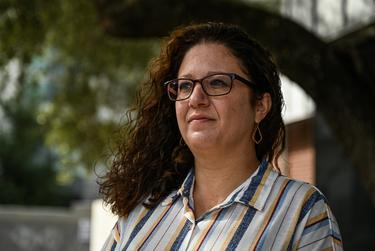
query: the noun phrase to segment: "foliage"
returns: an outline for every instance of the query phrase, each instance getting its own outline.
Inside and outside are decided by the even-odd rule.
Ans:
[[[2,105],[3,116],[0,137],[0,199],[1,203],[24,204],[44,204],[66,206],[69,200],[73,198],[74,194],[65,186],[58,185],[56,181],[56,167],[57,157],[51,149],[46,148],[43,141],[47,129],[39,126],[34,115],[37,105],[37,99],[35,95],[34,85],[27,85],[14,96]],[[6,126],[5,118],[12,123],[12,127]]]
[[[14,83],[10,83],[9,78],[0,77],[0,93],[4,94],[6,89],[12,84],[16,90],[13,96],[0,98],[0,112],[3,111],[2,123],[8,121],[11,127],[11,132],[0,131],[0,171],[0,201],[10,203],[48,203],[39,197],[38,191],[48,197],[48,194],[57,194],[58,182],[68,184],[82,169],[89,170],[97,163],[103,162],[108,156],[105,151],[127,107],[132,100],[136,84],[142,80],[144,69],[149,58],[157,52],[158,40],[119,40],[109,37],[103,33],[98,22],[94,5],[89,0],[1,0],[0,6],[0,74],[13,74],[6,70],[10,63],[17,60],[20,73]],[[41,151],[47,154],[40,154],[43,163],[36,164],[31,161]],[[33,102],[24,102],[32,98]]]

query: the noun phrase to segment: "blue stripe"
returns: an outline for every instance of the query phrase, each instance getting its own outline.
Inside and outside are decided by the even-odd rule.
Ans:
[[[186,220],[184,227],[183,227],[178,236],[173,244],[171,248],[171,250],[178,250],[180,247],[187,234],[189,230],[189,228],[192,223],[188,220]]]
[[[183,187],[182,194],[183,196],[188,197],[189,197],[189,195],[194,178],[194,169],[191,169],[191,170],[188,175],[182,186]]]
[[[333,238],[334,238],[340,241],[341,243],[342,241],[340,234],[332,230],[332,234]]]
[[[256,209],[252,207],[249,207],[247,211],[235,233],[233,237],[228,245],[226,249],[228,251],[235,250],[243,236],[246,231],[256,212]]]
[[[325,199],[323,195],[317,191],[315,191],[306,202],[301,211],[299,219],[297,223],[297,225],[301,222],[306,215],[312,208],[315,204],[317,202],[321,200],[324,200],[325,202]]]
[[[115,239],[114,242],[111,247],[111,251],[114,251],[117,245],[117,241]]]
[[[298,226],[306,215],[313,207],[318,201],[323,200],[325,203],[326,201],[324,195],[323,195],[317,191],[315,191],[305,203],[302,209],[301,210],[300,215],[298,220],[297,225]],[[294,232],[290,241],[287,249],[288,251],[292,250],[294,237],[295,236],[295,232]],[[304,232],[306,230],[305,228]],[[302,236],[304,233],[303,231],[303,233]]]
[[[315,191],[305,203],[302,209],[301,210],[299,218],[297,223],[297,227],[299,225],[309,211],[312,209],[316,202],[322,200],[326,201],[325,197],[320,193],[317,191]],[[294,232],[290,241],[287,249],[288,251],[292,250],[294,237],[295,236],[295,232]]]
[[[316,190],[305,203],[302,209],[301,210],[299,218],[297,222],[297,227],[306,215],[309,210],[314,206],[316,201],[320,201],[316,199],[319,197],[319,194]],[[293,245],[293,241],[295,237],[295,231],[294,231],[288,246],[287,251],[293,250],[292,249]],[[295,193],[293,197],[296,195]]]
[[[300,184],[296,190],[293,195],[290,203],[287,208],[288,211],[290,207],[290,206],[294,200],[299,190],[303,185],[303,184],[304,183]],[[290,251],[292,248],[292,246],[295,234],[295,231],[293,231],[293,233],[288,245],[287,250]],[[276,235],[278,235],[280,231],[286,216],[286,214],[285,214],[281,223],[278,230]],[[296,181],[292,180],[290,180],[287,182],[293,185],[296,184]],[[275,243],[276,237],[273,241],[271,248],[272,249]]]
[[[305,228],[302,234],[302,236],[312,232],[315,231],[319,230],[318,229],[328,225],[329,223],[329,218],[327,218],[323,219],[323,220],[313,224],[314,225],[308,226],[310,227]]]
[[[160,220],[157,225],[154,229],[148,236],[144,243],[140,246],[138,250],[139,250],[143,249],[141,248],[148,245],[147,244],[150,242],[151,238],[150,238],[154,232],[158,232],[157,231],[160,227],[164,221],[167,216],[169,215],[170,211],[172,211],[173,207],[174,206],[171,206]]]
[[[248,204],[251,200],[261,181],[267,169],[268,162],[265,160],[263,160],[261,164],[258,172],[251,180],[251,182],[248,188],[240,199],[240,201],[246,204]]]
[[[292,249],[293,242],[294,238],[294,233],[291,239],[287,248],[287,251],[291,251]]]
[[[298,247],[298,249],[301,249],[306,247],[312,244],[316,243],[325,239],[329,237],[333,237],[332,234],[329,234],[319,239],[313,241],[309,243],[302,246]],[[330,247],[332,247],[331,245]],[[311,250],[310,248],[309,250]]]
[[[275,219],[275,215],[278,210],[282,207],[286,197],[287,197],[289,189],[293,186],[293,182],[292,182],[289,180],[276,206],[276,207],[272,213],[271,219],[268,224],[260,239],[259,243],[256,248],[256,250],[261,250],[265,241],[265,240],[268,235],[269,230],[270,232],[270,226],[271,228],[273,227],[272,223],[273,223]]]
[[[225,205],[232,204],[233,203],[235,199],[238,195],[243,189],[244,188],[241,189],[235,193]]]
[[[141,229],[145,224],[155,210],[157,208],[155,207],[151,209],[146,213],[146,214],[135,227],[132,232],[123,250],[126,250],[128,248],[130,244]]]

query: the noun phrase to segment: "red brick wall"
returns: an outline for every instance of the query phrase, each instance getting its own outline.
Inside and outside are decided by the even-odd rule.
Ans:
[[[286,152],[284,155],[285,162],[282,166],[283,173],[295,179],[302,180],[314,184],[315,182],[315,152],[313,132],[313,119],[307,119],[305,120],[289,124],[286,126],[287,136]]]

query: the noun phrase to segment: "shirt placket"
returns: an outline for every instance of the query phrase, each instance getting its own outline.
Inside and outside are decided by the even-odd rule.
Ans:
[[[192,209],[189,204],[189,198],[184,196],[183,199],[184,212],[184,216],[187,220],[187,224],[189,224],[188,229],[188,231],[181,246],[179,250],[188,250],[188,249],[191,245],[191,241],[194,235],[194,231],[196,227],[196,223],[194,213]]]

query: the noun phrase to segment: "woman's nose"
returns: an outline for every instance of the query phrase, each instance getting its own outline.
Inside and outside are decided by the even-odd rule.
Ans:
[[[207,105],[209,104],[209,98],[208,96],[203,89],[201,83],[197,83],[194,88],[189,99],[189,105],[193,107],[195,107]]]

